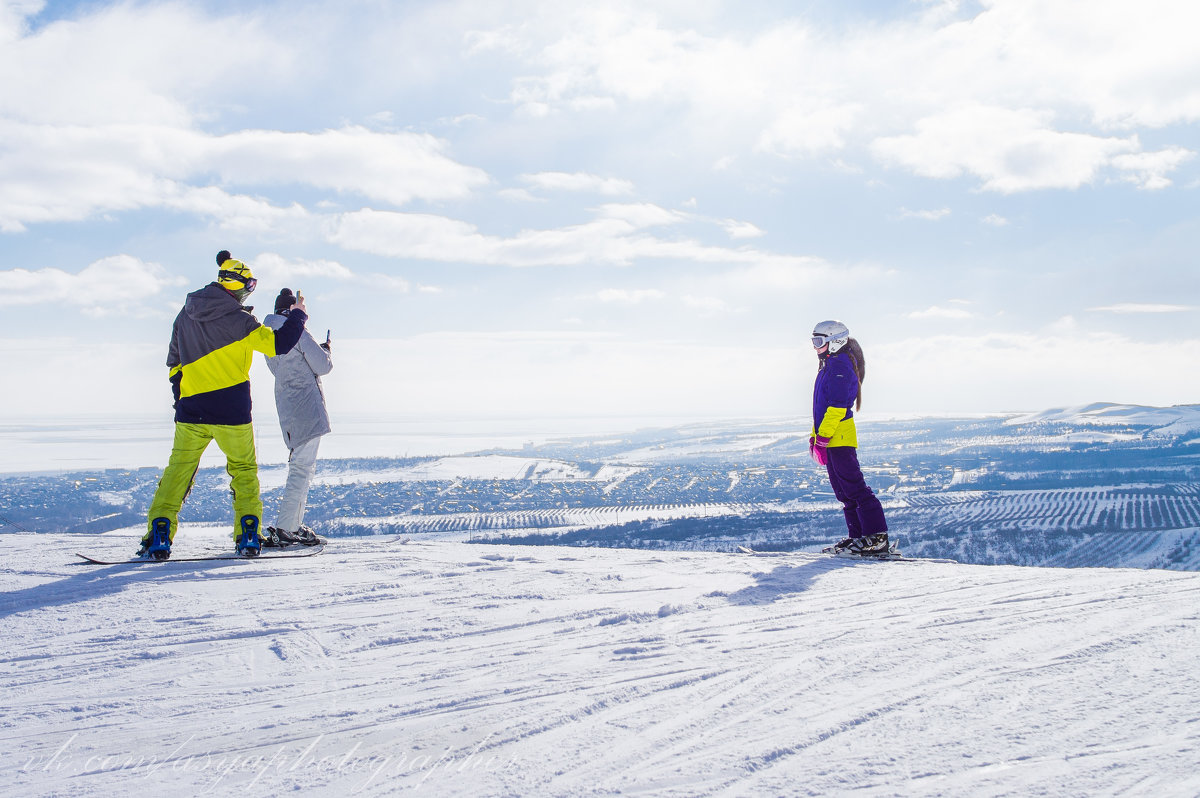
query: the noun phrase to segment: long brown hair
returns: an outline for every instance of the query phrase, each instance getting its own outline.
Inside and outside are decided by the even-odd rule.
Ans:
[[[855,403],[855,410],[861,409],[862,395],[862,384],[865,379],[865,361],[861,346],[854,337],[850,337],[842,350],[848,353],[859,384],[859,388]]]

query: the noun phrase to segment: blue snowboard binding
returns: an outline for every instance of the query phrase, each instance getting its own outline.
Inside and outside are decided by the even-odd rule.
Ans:
[[[142,559],[167,560],[170,556],[171,543],[170,538],[170,520],[164,517],[154,518],[151,524],[151,529],[141,542],[141,546],[136,554],[137,557]]]
[[[262,541],[259,534],[259,519],[251,514],[241,517],[241,531],[236,539],[236,550],[239,555],[245,557],[257,557],[261,550]]]

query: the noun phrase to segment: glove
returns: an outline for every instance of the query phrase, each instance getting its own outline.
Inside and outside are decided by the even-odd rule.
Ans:
[[[828,446],[830,439],[822,436],[812,436],[810,439],[810,455],[814,461],[823,466],[828,465]]]

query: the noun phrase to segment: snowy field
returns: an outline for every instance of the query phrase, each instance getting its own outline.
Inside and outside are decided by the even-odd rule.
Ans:
[[[132,536],[11,535],[0,576],[3,629],[0,794],[7,796],[246,795],[647,795],[1196,796],[1200,785],[1200,574],[1116,569],[1043,569],[920,562],[851,562],[810,554],[768,556],[578,548],[477,546],[441,541],[335,540],[320,556],[290,561],[233,561],[101,567],[73,563],[72,551],[125,555],[135,547]],[[179,556],[229,546],[223,528],[187,526],[175,543]]]

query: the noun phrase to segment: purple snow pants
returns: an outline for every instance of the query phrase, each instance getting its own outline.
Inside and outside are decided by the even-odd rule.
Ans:
[[[847,446],[828,447],[827,472],[836,497],[842,503],[849,536],[855,538],[885,532],[888,528],[881,505],[871,488],[867,485],[858,460],[856,447]]]

